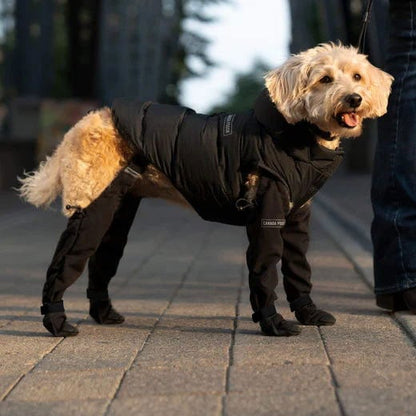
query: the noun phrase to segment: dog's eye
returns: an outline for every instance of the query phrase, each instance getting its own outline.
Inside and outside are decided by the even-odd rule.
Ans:
[[[353,80],[360,81],[362,77],[361,76],[360,74],[356,73],[357,74],[354,74],[353,78],[355,79]]]
[[[334,80],[329,76],[325,76],[320,79],[320,83],[324,83],[325,84],[330,83]]]

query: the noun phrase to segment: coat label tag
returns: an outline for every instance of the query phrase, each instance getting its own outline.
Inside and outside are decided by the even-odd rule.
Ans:
[[[285,226],[286,220],[284,219],[261,219],[261,227],[264,228],[282,228]]]
[[[224,118],[223,127],[223,136],[227,136],[232,135],[233,131],[233,123],[235,116],[235,114],[229,114]]]

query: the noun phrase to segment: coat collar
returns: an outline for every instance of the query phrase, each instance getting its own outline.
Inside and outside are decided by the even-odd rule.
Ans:
[[[257,98],[254,104],[254,114],[256,118],[265,128],[268,133],[273,137],[279,136],[281,134],[286,130],[290,129],[291,126],[277,109],[275,105],[271,100],[267,89],[264,89]]]
[[[300,122],[294,125],[288,123],[284,117],[278,110],[275,105],[271,100],[268,90],[264,89],[257,98],[254,104],[254,114],[259,123],[264,127],[268,134],[290,153],[298,159],[307,161],[316,160],[333,160],[335,157],[343,154],[343,150],[331,150],[319,145],[315,139],[317,127],[305,121]]]

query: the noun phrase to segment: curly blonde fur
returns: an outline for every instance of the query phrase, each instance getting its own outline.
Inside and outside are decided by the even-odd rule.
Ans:
[[[40,164],[39,169],[33,173],[26,174],[25,178],[19,178],[22,185],[19,191],[22,197],[37,207],[47,207],[58,195],[62,193],[63,209],[63,214],[70,217],[77,208],[85,208],[100,195],[121,169],[126,166],[133,153],[126,143],[119,135],[112,122],[111,113],[107,107],[97,111],[89,113],[70,129],[65,135],[62,141],[50,158]]]
[[[291,57],[280,67],[268,73],[265,78],[265,84],[269,91],[271,99],[289,123],[294,124],[300,121],[305,120],[317,126],[323,131],[331,133],[336,139],[330,143],[318,138],[320,144],[332,148],[337,148],[340,137],[358,137],[362,132],[362,120],[366,118],[373,118],[378,117],[386,113],[389,96],[393,77],[372,65],[363,54],[358,53],[356,48],[329,43],[320,45]],[[354,129],[341,126],[337,120],[337,115],[352,110],[345,98],[349,95],[354,93],[362,96],[362,103],[355,111],[360,121]],[[330,82],[321,82],[326,77]]]
[[[392,77],[369,63],[365,55],[359,54],[355,48],[332,44],[323,44],[291,57],[280,67],[266,75],[265,82],[272,100],[278,109],[288,122],[293,124],[304,120],[313,124],[323,131],[331,134],[333,140],[328,141],[317,135],[316,140],[322,145],[333,149],[337,147],[341,137],[355,137],[361,134],[363,119],[381,116],[386,112]],[[22,185],[19,191],[23,198],[38,207],[47,207],[60,193],[62,197],[64,215],[71,216],[76,208],[85,208],[100,195],[103,190],[110,184],[118,172],[127,165],[133,153],[126,143],[119,135],[112,121],[111,112],[107,107],[87,115],[69,131],[51,157],[41,164],[36,172],[29,173],[23,178],[19,178]],[[140,196],[159,197],[186,205],[186,200],[173,186],[167,177],[150,164],[138,178],[136,185],[136,193]],[[247,179],[248,194],[254,194],[258,181],[257,173],[253,172]],[[355,126],[351,127],[340,124],[340,114],[353,114]],[[352,108],[345,98],[352,94],[358,94],[362,99],[360,105]]]

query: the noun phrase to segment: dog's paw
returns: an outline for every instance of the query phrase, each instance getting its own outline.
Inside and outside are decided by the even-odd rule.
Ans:
[[[299,335],[301,332],[301,328],[295,323],[290,322],[286,320],[280,314],[276,313],[268,317],[261,319],[259,323],[262,331],[265,335],[272,336],[290,336]]]

